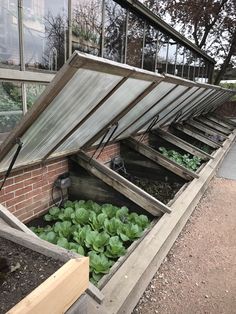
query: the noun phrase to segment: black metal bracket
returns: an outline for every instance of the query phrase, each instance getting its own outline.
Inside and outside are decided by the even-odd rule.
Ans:
[[[156,115],[149,125],[145,131],[141,136],[138,141],[138,142],[142,142],[146,134],[151,131],[154,126],[155,126],[158,121],[159,117],[159,115]]]

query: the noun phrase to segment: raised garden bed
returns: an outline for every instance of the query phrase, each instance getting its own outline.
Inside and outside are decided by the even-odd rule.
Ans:
[[[19,314],[38,314],[43,313],[47,314],[56,313],[65,313],[88,287],[88,259],[74,254],[69,254],[61,248],[55,249],[51,244],[45,245],[45,241],[43,241],[34,236],[29,232],[23,232],[9,227],[6,223],[0,222],[0,247],[1,251],[0,272],[1,277],[0,290],[1,295],[0,304],[0,313]],[[22,226],[19,222],[19,228]],[[72,310],[72,313],[77,313]]]
[[[199,140],[195,139],[192,137],[186,134],[179,130],[175,129],[171,129],[171,132],[180,138],[190,143],[200,149],[209,154],[212,154],[215,150],[215,149],[204,143]]]
[[[63,208],[53,207],[49,210],[48,214],[44,215],[44,220],[51,224],[44,227],[31,227],[32,230],[42,239],[72,251],[81,255],[89,256],[90,260],[90,281],[96,285],[104,275],[108,273],[111,267],[119,257],[125,255],[127,250],[133,241],[141,237],[146,228],[150,225],[150,221],[146,215],[140,215],[130,212],[127,207],[118,207],[111,204],[106,204],[100,205],[92,201],[67,201]]]
[[[35,252],[3,238],[0,238],[0,250],[2,259],[0,261],[0,314],[4,314],[14,306],[44,281],[59,269],[64,264],[62,262]],[[3,261],[5,261],[5,266]]]

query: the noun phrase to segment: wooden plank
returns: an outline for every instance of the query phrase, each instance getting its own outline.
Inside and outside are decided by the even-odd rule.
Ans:
[[[176,129],[181,131],[186,134],[204,143],[211,147],[216,149],[217,148],[221,147],[220,145],[207,138],[207,137],[203,135],[199,132],[186,125],[185,126],[178,124],[176,124],[175,127]]]
[[[64,313],[81,295],[88,287],[89,279],[89,257],[84,257],[82,258],[72,259],[65,264],[33,291],[11,309],[6,314],[41,314]]]
[[[158,128],[152,131],[154,134],[158,134],[158,136],[159,136],[170,143],[188,152],[193,155],[197,156],[202,159],[204,160],[208,160],[214,158],[209,154],[208,154],[195,146],[174,135],[171,133]]]
[[[143,240],[129,258],[115,274],[102,290],[105,296],[104,303],[98,307],[94,307],[93,303],[88,304],[88,310],[90,314],[100,313],[104,314],[117,313],[131,313],[143,293],[177,238],[204,192],[223,158],[227,153],[235,137],[235,133],[225,142],[223,147],[218,151],[215,159],[210,160],[202,172],[201,177],[197,180],[193,180],[173,204],[172,207],[174,209],[170,215],[165,214]]]
[[[193,126],[195,128],[200,130],[201,131],[205,132],[210,135],[217,136],[219,136],[225,139],[227,138],[227,136],[223,134],[218,131],[213,130],[212,128],[208,127],[202,123],[198,122],[194,120],[192,120],[184,122],[188,125]]]
[[[10,226],[16,229],[24,232],[31,235],[31,236],[36,237],[37,237],[27,226],[18,219],[3,206],[0,203],[0,218],[6,223]]]
[[[178,164],[168,158],[164,156],[159,152],[144,144],[139,142],[133,138],[129,138],[122,141],[123,143],[139,153],[172,172],[176,174],[184,179],[188,181],[199,177],[197,174]]]
[[[200,117],[196,117],[195,120],[198,120],[196,121],[201,122],[210,127],[226,135],[228,135],[232,132],[230,131],[228,131],[230,130],[226,128],[222,126],[221,126],[218,124],[207,119],[207,118],[199,116]]]
[[[208,114],[208,115],[205,116],[207,119],[218,124],[219,125],[224,127],[230,130],[231,131],[235,130],[234,129],[234,127],[233,126],[218,119],[213,116],[212,116]]]
[[[218,115],[214,113],[210,113],[212,114],[209,116],[214,118],[221,123],[222,122],[226,123],[226,124],[231,126],[235,128],[236,127],[236,123],[232,121],[231,120],[226,118],[222,116],[218,116]]]
[[[150,213],[155,216],[160,216],[164,212],[170,213],[171,212],[170,208],[149,194],[126,179],[111,169],[93,159],[90,159],[88,155],[84,151],[80,151],[73,159],[81,166],[97,177],[110,186],[111,186],[119,192]]]
[[[81,257],[81,256],[71,251],[69,251],[63,248],[43,240],[38,237],[32,237],[32,235],[15,229],[4,224],[0,223],[0,237],[3,237],[20,245],[22,245],[30,249],[46,256],[54,258],[66,263],[69,259],[74,258]],[[104,296],[93,284],[89,283],[89,286],[86,292],[97,302],[100,303],[104,300]]]

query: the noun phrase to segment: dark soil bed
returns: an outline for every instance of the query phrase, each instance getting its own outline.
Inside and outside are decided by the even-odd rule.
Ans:
[[[19,302],[63,265],[63,263],[61,262],[45,256],[19,245],[5,239],[0,238],[0,288],[0,314],[4,314],[11,308]],[[3,263],[4,259],[7,263],[7,266]]]
[[[173,199],[175,195],[183,185],[183,183],[173,182],[167,182],[152,180],[135,176],[131,176],[130,174],[126,174],[122,173],[122,177],[123,176],[130,181],[163,203],[166,204],[172,199]]]

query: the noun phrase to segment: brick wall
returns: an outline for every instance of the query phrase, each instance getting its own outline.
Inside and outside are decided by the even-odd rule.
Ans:
[[[23,170],[12,172],[11,176],[7,179],[3,189],[0,193],[0,203],[4,206],[18,218],[22,221],[26,222],[44,213],[52,204],[52,196],[51,198],[52,185],[59,175],[68,171],[68,163],[67,158],[63,158],[48,163],[43,167],[39,165],[32,166]],[[98,160],[104,163],[109,162],[112,158],[120,153],[120,146],[118,142],[107,146],[103,151]],[[86,152],[91,156],[95,150],[91,149]],[[54,195],[56,199],[58,195],[55,190]],[[0,182],[4,179],[0,176]]]
[[[40,165],[33,166],[26,169],[13,172],[10,177],[6,181],[4,187],[0,193],[0,203],[4,206],[18,218],[22,221],[25,222],[45,212],[52,203],[51,192],[53,183],[58,176],[63,173],[68,171],[68,163],[67,159],[60,159],[48,163],[43,167]],[[57,191],[55,191],[55,198],[58,196]],[[2,176],[0,179],[2,182]]]
[[[105,147],[105,148],[102,152],[98,159],[99,161],[103,163],[107,163],[115,156],[119,155],[120,153],[120,143],[114,143]],[[92,156],[95,151],[95,149],[93,148],[88,150],[87,151],[88,155],[91,156]],[[99,151],[95,154],[94,159],[99,154],[100,150],[97,150]]]
[[[225,103],[224,104],[217,108],[215,112],[220,115],[222,115],[226,117],[236,117],[236,101],[229,101]]]

